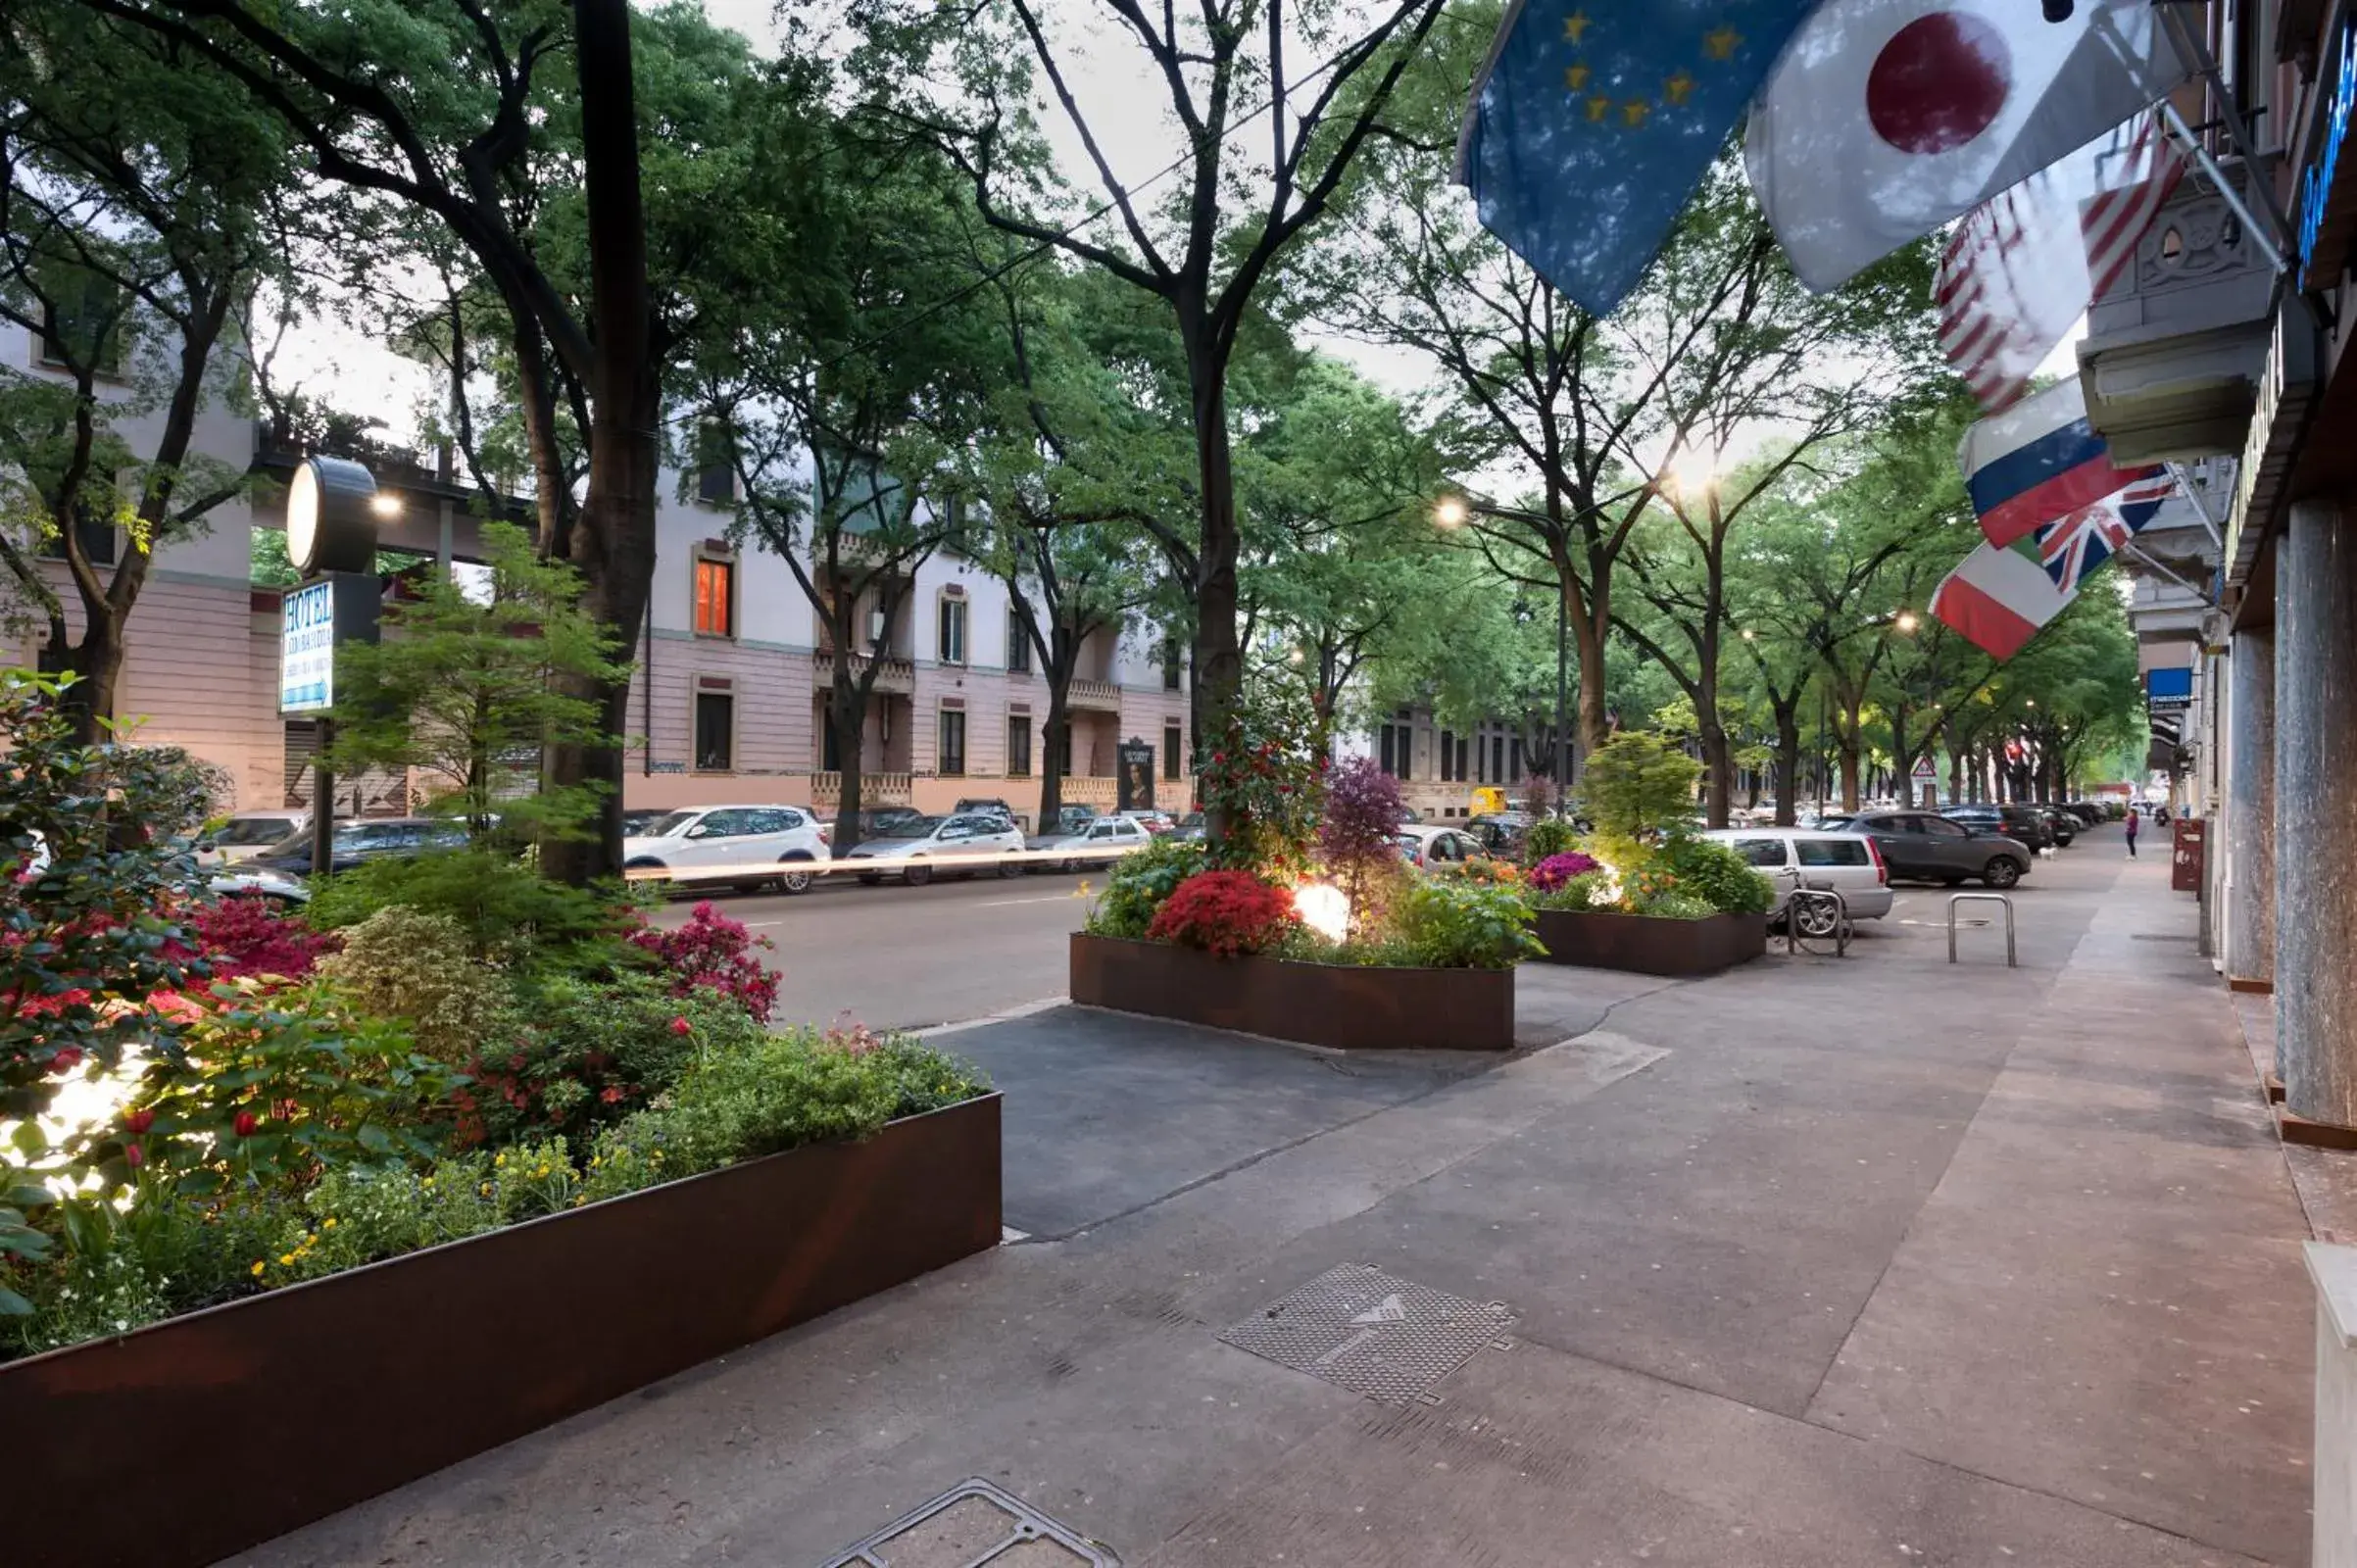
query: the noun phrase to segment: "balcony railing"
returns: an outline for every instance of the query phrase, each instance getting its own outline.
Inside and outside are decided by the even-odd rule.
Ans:
[[[1118,711],[1120,707],[1120,687],[1109,681],[1076,678],[1071,681],[1067,697],[1068,705],[1074,709]]]
[[[1061,797],[1064,804],[1085,806],[1109,812],[1116,806],[1118,780],[1110,777],[1067,777],[1061,781]]]
[[[911,775],[908,772],[863,772],[861,776],[861,801],[866,806],[909,805],[911,800]],[[831,806],[841,802],[843,775],[838,771],[812,772],[810,776],[813,804]]]
[[[876,677],[874,690],[891,693],[908,694],[913,689],[913,664],[909,659],[887,655],[881,662],[882,666]],[[831,686],[834,679],[835,650],[821,648],[815,652],[813,662],[813,684],[819,687]],[[857,680],[863,674],[871,662],[869,656],[856,654],[849,656],[852,679]]]

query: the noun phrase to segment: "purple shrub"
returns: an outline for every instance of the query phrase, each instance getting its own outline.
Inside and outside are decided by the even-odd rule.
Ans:
[[[1548,857],[1532,869],[1530,880],[1533,887],[1544,894],[1558,891],[1575,877],[1602,869],[1601,863],[1588,855],[1577,852],[1568,852]]]
[[[1363,933],[1380,921],[1389,892],[1399,880],[1401,861],[1395,838],[1406,814],[1398,780],[1381,769],[1372,759],[1358,758],[1334,766],[1327,776],[1327,797],[1317,838],[1322,859],[1350,903],[1353,931]]]

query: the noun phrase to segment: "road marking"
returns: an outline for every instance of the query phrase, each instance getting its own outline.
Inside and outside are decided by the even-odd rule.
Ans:
[[[1074,898],[1070,893],[1045,896],[979,902],[976,906],[983,907],[1006,906],[1053,902],[1071,902]]]

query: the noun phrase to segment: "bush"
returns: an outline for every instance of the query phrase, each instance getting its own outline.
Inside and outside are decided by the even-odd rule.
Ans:
[[[1574,875],[1557,888],[1536,894],[1533,900],[1535,906],[1543,908],[1581,911],[1600,911],[1618,907],[1612,874],[1600,867]]]
[[[1694,785],[1700,774],[1700,765],[1659,734],[1623,732],[1596,748],[1588,759],[1580,793],[1605,858],[1625,870],[1641,860],[1649,845],[1692,810]]]
[[[1158,909],[1147,933],[1148,937],[1228,957],[1258,954],[1280,943],[1298,924],[1289,893],[1245,870],[1203,871],[1180,884]]]
[[[1642,899],[1636,905],[1635,913],[1645,917],[1689,920],[1707,918],[1719,912],[1709,902],[1673,889]]]
[[[1118,859],[1109,875],[1105,892],[1088,919],[1087,928],[1092,934],[1135,939],[1145,937],[1160,906],[1182,882],[1203,870],[1206,862],[1204,846],[1163,837]]]
[[[1774,896],[1770,883],[1730,847],[1712,840],[1677,833],[1664,847],[1658,858],[1676,879],[1677,891],[1703,903],[1717,913],[1765,913]]]
[[[559,1135],[585,1142],[597,1128],[619,1120],[673,1086],[696,1056],[753,1051],[764,1037],[763,1028],[738,1003],[712,990],[693,987],[679,997],[661,976],[633,975],[598,983],[559,976],[533,991],[525,1001],[526,1021],[511,1022],[500,1040],[482,1042],[466,1064],[471,1082],[454,1095],[458,1148],[496,1147],[523,1138]]]
[[[1579,832],[1572,823],[1560,817],[1547,816],[1534,821],[1524,836],[1522,851],[1527,861],[1535,866],[1552,857],[1573,851],[1579,842]]]
[[[744,1007],[756,1021],[765,1022],[774,1006],[780,977],[752,955],[756,947],[766,950],[774,946],[767,938],[754,939],[744,924],[722,913],[707,901],[696,905],[686,925],[670,931],[642,927],[629,933],[628,942],[658,959],[672,983],[672,995],[683,997],[693,990],[706,989],[726,997]]]
[[[510,996],[500,974],[480,961],[461,926],[448,915],[396,905],[382,908],[343,932],[343,950],[319,960],[318,973],[362,1011],[405,1022],[423,1054],[454,1064],[466,1061],[479,1051],[485,1038],[501,1029],[509,1010]]]
[[[340,950],[340,938],[313,930],[309,925],[278,910],[270,901],[249,897],[232,897],[196,909],[189,922],[200,952],[205,953],[215,979],[272,976],[298,980],[311,975],[319,958]]]
[[[1367,758],[1348,760],[1329,771],[1324,814],[1318,830],[1318,847],[1324,863],[1349,902],[1352,932],[1380,929],[1401,879],[1402,863],[1396,837],[1406,811],[1398,781]]]
[[[1574,879],[1601,869],[1600,862],[1586,854],[1566,851],[1553,854],[1541,860],[1533,867],[1530,878],[1532,887],[1542,893],[1553,893],[1561,890]]]
[[[1207,814],[1223,820],[1224,834],[1211,862],[1218,867],[1291,878],[1305,871],[1322,812],[1328,765],[1318,714],[1301,684],[1278,671],[1249,668],[1235,696],[1229,719],[1198,769],[1198,800]]]
[[[384,908],[400,906],[446,918],[457,927],[474,960],[516,970],[603,973],[625,956],[617,940],[627,927],[627,897],[617,889],[582,890],[548,881],[527,861],[493,850],[456,849],[406,857],[382,857],[318,881],[304,918],[319,930],[339,930],[358,925]]]
[[[1504,968],[1545,951],[1530,930],[1530,908],[1516,889],[1460,879],[1425,879],[1412,886],[1401,903],[1399,925],[1401,940],[1415,952],[1421,963],[1434,967]]]

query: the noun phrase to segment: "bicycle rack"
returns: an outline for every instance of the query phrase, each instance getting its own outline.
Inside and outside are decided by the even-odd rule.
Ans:
[[[2006,961],[2008,967],[2018,967],[2013,902],[2008,895],[1983,892],[1954,894],[1949,896],[1946,925],[1948,961],[1952,964],[1957,962],[1957,906],[1968,901],[1993,902],[2003,906],[2006,943]]]

